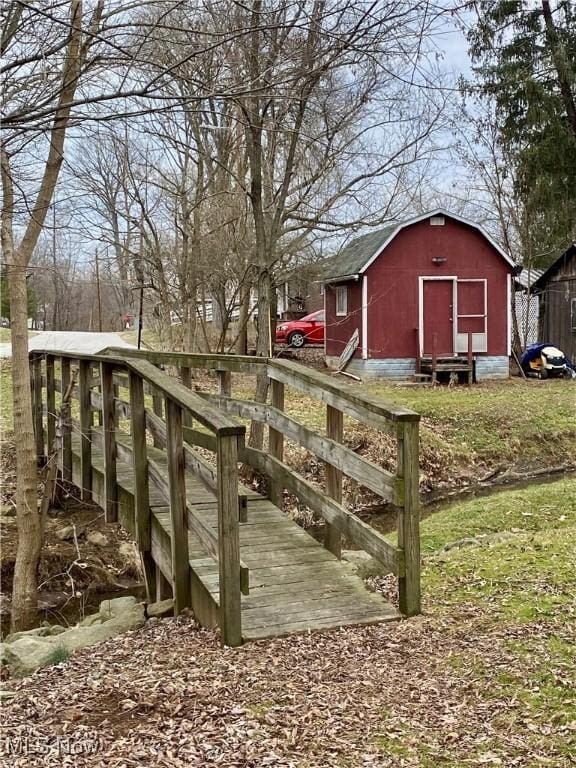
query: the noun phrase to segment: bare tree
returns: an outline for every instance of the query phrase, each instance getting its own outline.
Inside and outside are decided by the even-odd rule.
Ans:
[[[155,52],[158,63],[169,71],[194,125],[195,148],[204,165],[216,164],[219,172],[210,171],[210,180],[218,179],[222,169],[249,202],[254,242],[250,265],[258,290],[258,355],[270,355],[275,320],[273,311],[275,275],[293,261],[316,233],[379,224],[390,214],[391,202],[414,164],[422,161],[432,148],[427,140],[441,124],[442,99],[421,72],[430,17],[418,3],[358,3],[351,0],[284,3],[277,0],[253,0],[249,3],[206,3],[203,12],[191,19],[186,5],[169,13],[175,29],[193,29],[191,33],[173,35],[171,45]],[[191,56],[193,50],[206,50],[205,41],[222,33],[223,28],[231,32],[229,41],[213,55]],[[267,380],[263,376],[258,383],[257,399],[266,399]],[[261,424],[252,433],[254,445],[262,442]],[[219,148],[228,141],[234,151],[223,154]],[[377,181],[386,178],[387,190]]]
[[[100,26],[103,2],[98,2],[89,17],[85,18],[80,0],[70,2],[69,21],[62,16],[57,22],[49,22],[48,48],[65,54],[62,61],[50,59],[46,78],[35,78],[34,67],[41,67],[41,58],[35,53],[32,65],[22,49],[33,24],[37,24],[36,11],[15,2],[10,4],[3,32],[4,53],[16,57],[13,77],[7,96],[16,102],[11,114],[26,113],[26,102],[55,103],[42,175],[28,213],[22,237],[17,241],[17,228],[23,208],[14,195],[22,190],[15,174],[14,158],[22,139],[4,140],[1,150],[1,168],[3,203],[0,232],[9,285],[12,316],[13,398],[14,428],[18,435],[16,443],[18,547],[14,575],[12,618],[12,630],[26,629],[35,623],[37,607],[37,574],[44,522],[38,508],[36,494],[36,470],[29,373],[26,284],[26,272],[43,227],[56,186],[62,163],[65,138],[71,114],[71,105],[86,65],[91,43]],[[24,85],[23,94],[18,90]]]

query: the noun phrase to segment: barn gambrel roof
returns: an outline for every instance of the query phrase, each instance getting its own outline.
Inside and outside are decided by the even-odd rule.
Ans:
[[[393,223],[384,228],[372,232],[355,239],[347,245],[337,254],[328,260],[323,271],[323,278],[325,282],[341,281],[345,279],[356,279],[360,275],[365,272],[383,250],[402,230],[411,225],[435,216],[444,216],[465,224],[477,230],[495,249],[510,266],[515,267],[514,263],[505,252],[481,226],[474,222],[443,209],[437,209],[401,222]]]

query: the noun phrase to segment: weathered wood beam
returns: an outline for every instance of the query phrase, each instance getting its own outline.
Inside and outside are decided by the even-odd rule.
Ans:
[[[334,526],[357,546],[363,549],[388,568],[393,574],[404,575],[404,558],[402,550],[391,545],[381,534],[337,502],[327,496],[302,477],[281,462],[260,450],[245,446],[240,452],[240,460],[248,463],[258,471],[269,477],[274,475],[307,506],[313,511],[321,515],[326,521]]]
[[[115,357],[146,360],[156,365],[174,366],[179,368],[186,366],[195,369],[212,370],[216,371],[220,370],[238,373],[258,374],[266,364],[267,359],[249,356],[176,352],[161,352],[149,350],[139,350],[120,348],[110,348],[104,353]]]
[[[104,490],[105,502],[104,506],[106,522],[116,522],[118,515],[118,496],[116,462],[116,439],[115,402],[113,378],[113,367],[109,364],[102,362],[100,366],[100,372],[102,428],[104,437],[103,447],[104,461]]]
[[[92,465],[91,461],[92,437],[92,416],[90,398],[90,382],[91,374],[90,369],[91,365],[89,360],[82,359],[79,363],[79,412],[81,443],[81,497],[83,501],[87,501],[91,500],[92,483]]]
[[[131,431],[132,443],[132,463],[134,475],[134,497],[136,541],[141,557],[148,600],[153,602],[156,592],[156,576],[155,567],[151,554],[151,536],[152,516],[149,499],[149,487],[148,464],[146,440],[146,420],[143,384],[142,379],[136,374],[130,371],[129,378]]]
[[[186,608],[191,608],[190,577],[188,542],[186,500],[185,471],[182,431],[182,411],[179,404],[166,397],[165,401],[166,421],[166,449],[168,461],[168,476],[170,501],[172,570],[173,574],[174,607],[176,616]]]
[[[190,366],[182,366],[180,369],[180,379],[182,383],[187,389],[192,390],[192,372]],[[187,411],[183,411],[183,426],[188,427],[193,427],[193,420],[191,414]]]
[[[209,525],[204,521],[195,504],[191,504],[186,501],[186,517],[188,529],[197,536],[200,542],[208,554],[217,562],[220,552],[217,536]],[[147,457],[149,483],[162,494],[168,504],[170,500],[170,490],[169,481],[163,469],[152,459]],[[133,466],[135,461],[132,448],[125,444],[117,443],[118,459]],[[240,575],[242,594],[249,594],[249,569],[240,559]],[[93,431],[94,443],[100,447],[102,443],[102,436],[100,431]]]
[[[70,418],[65,418],[62,422],[62,475],[65,482],[72,482],[73,455],[72,450],[72,436]],[[63,394],[67,392],[71,382],[71,366],[69,358],[61,357],[61,377],[60,390]]]
[[[417,413],[362,394],[353,389],[333,380],[331,377],[298,364],[280,360],[269,360],[268,365],[268,377],[281,382],[340,410],[347,415],[396,435],[396,423],[408,421],[418,421],[420,417]]]
[[[235,646],[242,644],[240,553],[238,507],[238,435],[223,435],[219,433],[217,449],[218,484],[217,497],[218,519],[219,567],[220,621],[224,645]]]
[[[277,429],[268,422],[269,426],[269,450],[271,455],[280,461],[283,461],[284,441],[284,436],[282,431]],[[284,384],[275,380],[271,380],[270,385],[271,406],[279,412],[283,411],[284,407],[285,391]],[[279,509],[283,509],[283,494],[284,488],[275,478],[271,478],[269,494],[271,500]],[[271,413],[268,409],[267,413]]]
[[[127,367],[137,373],[161,392],[173,402],[177,403],[179,407],[189,411],[194,418],[211,431],[222,435],[231,434],[237,435],[245,433],[245,427],[232,420],[219,409],[207,403],[196,393],[189,390],[180,382],[168,376],[149,362],[142,360],[134,360],[128,359],[126,363]]]
[[[52,355],[46,355],[45,363],[46,367],[46,387],[47,393],[46,397],[47,411],[47,435],[48,451],[50,452],[55,439],[57,415],[56,416],[55,385],[55,357]]]
[[[263,422],[273,427],[286,437],[309,450],[319,458],[339,470],[352,479],[371,490],[385,500],[398,505],[402,503],[403,493],[403,480],[379,466],[357,454],[351,449],[331,439],[318,434],[271,405],[255,403],[250,401],[223,398],[217,395],[201,395],[218,404],[230,413],[245,418]]]
[[[37,458],[39,463],[44,461],[45,456],[44,439],[43,416],[42,362],[42,358],[36,355],[33,359],[34,393],[34,427]]]
[[[421,573],[419,517],[419,433],[418,422],[404,424],[403,434],[398,442],[398,472],[404,479],[405,491],[403,508],[399,510],[398,531],[398,546],[404,550],[405,572],[399,577],[399,606],[402,613],[408,617],[421,613]]]
[[[327,495],[338,503],[342,504],[342,471],[332,466],[329,462],[325,462],[326,490]],[[326,431],[327,437],[340,444],[343,439],[343,413],[329,405],[326,408]],[[340,559],[341,556],[341,534],[337,527],[329,523],[326,523],[324,542],[325,547],[333,554]]]

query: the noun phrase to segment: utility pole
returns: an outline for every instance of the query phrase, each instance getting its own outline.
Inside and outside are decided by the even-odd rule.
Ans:
[[[97,289],[98,316],[98,328],[99,332],[102,332],[102,306],[101,302],[100,279],[99,266],[98,249],[96,249],[95,256],[96,281]]]
[[[137,346],[139,350],[141,347],[142,329],[143,303],[144,285],[141,281],[139,292],[140,290],[139,299],[138,327]]]

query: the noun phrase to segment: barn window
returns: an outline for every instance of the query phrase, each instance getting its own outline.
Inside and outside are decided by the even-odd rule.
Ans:
[[[571,326],[572,332],[576,332],[576,298],[572,298],[571,301]]]
[[[336,316],[343,316],[347,315],[347,287],[336,287]]]
[[[436,215],[438,216],[432,216],[430,219],[430,224],[433,226],[443,226],[445,223],[445,217],[441,215]]]

